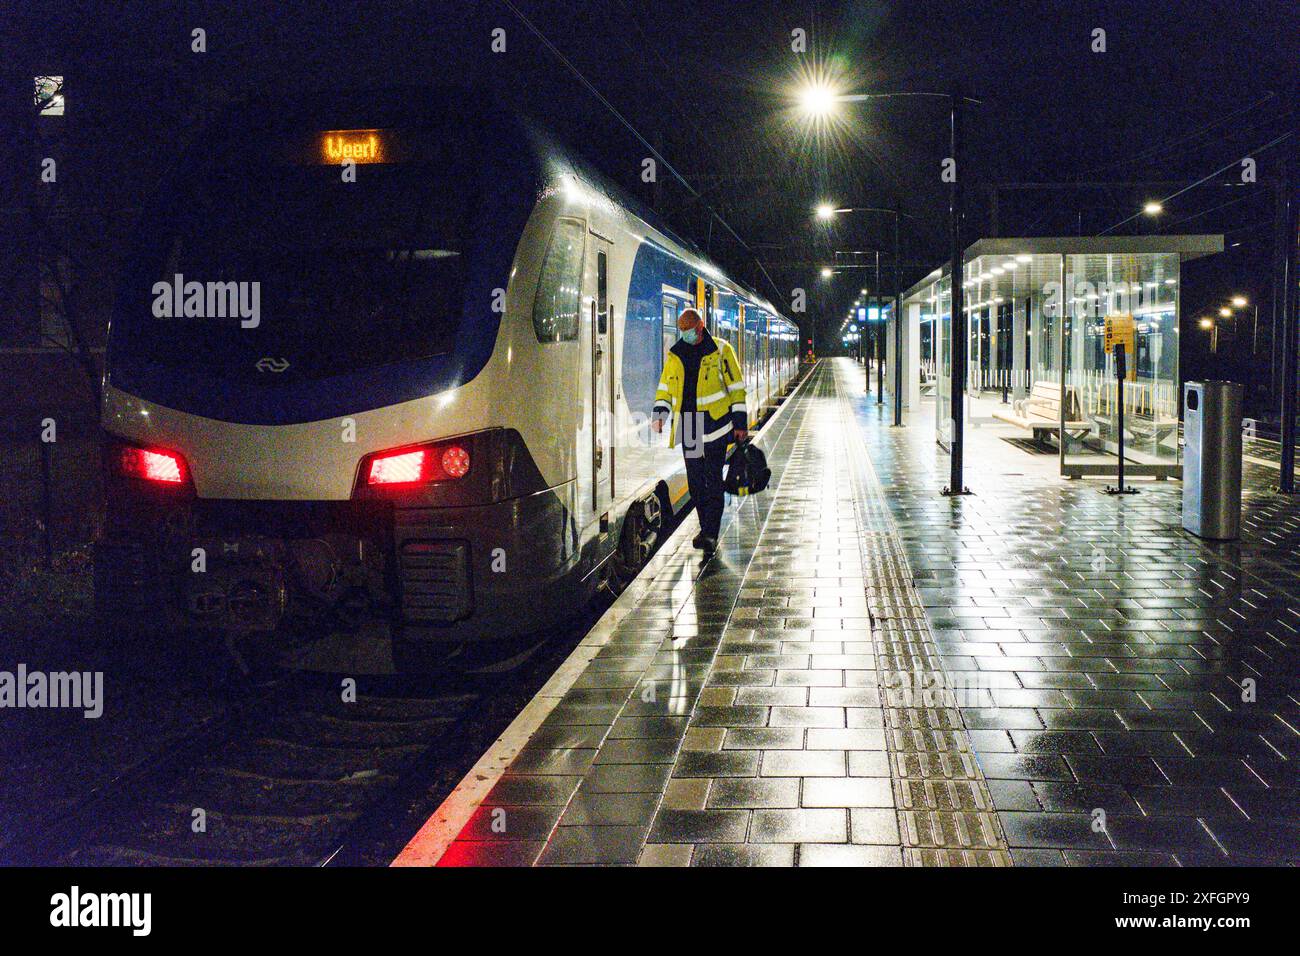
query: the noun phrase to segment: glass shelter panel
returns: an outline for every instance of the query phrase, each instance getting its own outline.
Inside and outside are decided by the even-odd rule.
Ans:
[[[1059,295],[1063,258],[1060,254],[1013,252],[978,256],[966,264],[964,282],[969,339],[968,393],[972,397],[970,415],[974,422],[992,421],[1009,417],[1038,420],[1053,403],[1052,395],[1060,383],[1059,342]]]
[[[1176,253],[1080,254],[1065,256],[1065,320],[1057,335],[1064,369],[1066,418],[1061,450],[1062,471],[1066,474],[1112,474],[1115,470],[1120,447],[1120,411],[1122,403],[1125,467],[1131,474],[1175,474],[1179,461],[1178,430],[1178,317],[1179,257]],[[1116,355],[1119,346],[1124,350],[1125,375],[1120,385]]]
[[[952,334],[951,307],[951,284],[949,276],[943,276],[932,285],[927,311],[936,316],[933,324],[937,337],[937,376],[935,393],[937,397],[935,414],[936,440],[945,450],[949,450],[952,435],[951,408]]]

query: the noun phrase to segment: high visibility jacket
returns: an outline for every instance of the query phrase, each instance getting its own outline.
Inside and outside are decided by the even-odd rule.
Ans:
[[[716,433],[700,436],[706,443],[737,428],[748,429],[745,383],[734,351],[729,343],[709,337],[714,347],[701,358],[696,385],[696,411],[707,413],[712,420],[727,420],[726,428],[719,426]],[[653,415],[660,419],[672,417],[670,447],[675,447],[683,397],[685,369],[683,361],[671,348],[666,355],[662,377],[657,389]]]

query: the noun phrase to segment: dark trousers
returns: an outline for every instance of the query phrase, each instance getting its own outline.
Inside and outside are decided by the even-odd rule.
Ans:
[[[690,496],[696,507],[702,534],[717,539],[724,507],[724,495],[723,476],[730,433],[728,435],[703,445],[703,455],[698,445],[684,444],[683,448]]]

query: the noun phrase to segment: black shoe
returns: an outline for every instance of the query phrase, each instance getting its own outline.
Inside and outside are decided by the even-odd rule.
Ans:
[[[716,539],[708,536],[701,532],[695,536],[692,543],[694,547],[708,554],[712,554],[716,551],[717,543]]]

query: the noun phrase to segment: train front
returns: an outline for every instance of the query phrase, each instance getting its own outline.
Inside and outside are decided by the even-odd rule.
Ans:
[[[96,555],[96,601],[109,619],[263,634],[296,624],[308,635],[379,618],[418,638],[491,637],[516,627],[537,584],[564,571],[563,510],[511,424],[491,372],[513,258],[535,197],[535,176],[508,116],[488,113],[462,95],[402,93],[347,101],[308,97],[290,107],[264,104],[233,112],[213,125],[183,158],[142,220],[138,244],[127,260],[110,332],[103,412],[107,501],[105,530]]]

